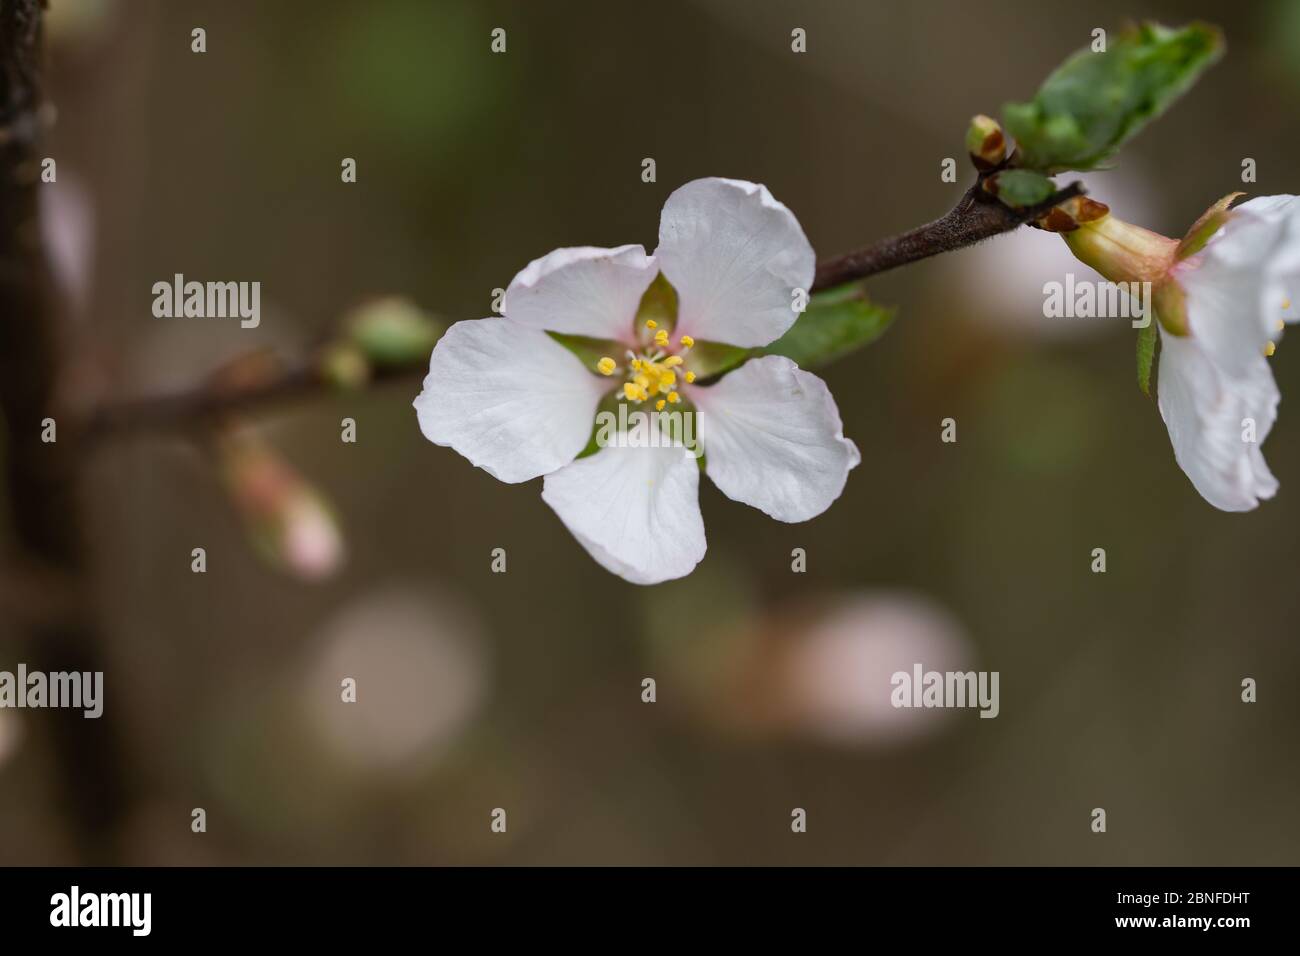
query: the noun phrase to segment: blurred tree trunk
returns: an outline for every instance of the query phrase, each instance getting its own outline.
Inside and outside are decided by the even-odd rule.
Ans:
[[[59,601],[26,619],[28,668],[43,671],[103,671],[102,649],[86,609],[85,559],[78,498],[79,459],[75,423],[59,414],[57,394],[60,354],[55,296],[42,247],[38,210],[41,156],[36,151],[42,124],[41,43],[42,0],[0,0],[0,411],[4,426],[5,509],[19,549],[18,574],[58,582]],[[84,863],[110,863],[116,858],[111,842],[125,809],[122,767],[113,734],[111,674],[105,674],[106,716],[90,721],[78,710],[43,710],[32,716],[39,732],[47,731],[57,760],[62,801],[56,812],[69,823]],[[57,442],[42,441],[43,420],[56,420]],[[18,662],[3,661],[6,670]]]

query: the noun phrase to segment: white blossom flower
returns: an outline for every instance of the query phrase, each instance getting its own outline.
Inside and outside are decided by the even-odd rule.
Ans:
[[[805,521],[827,510],[860,460],[856,446],[842,435],[841,416],[824,382],[781,356],[754,357],[713,383],[697,382],[692,360],[709,342],[749,348],[766,345],[784,334],[797,319],[795,290],[807,290],[813,279],[815,256],[794,215],[761,185],[712,177],[685,184],[669,197],[662,212],[658,247],[651,256],[640,246],[562,248],[532,262],[513,279],[504,297],[502,317],[458,322],[437,342],[416,408],[426,438],[452,448],[502,481],[514,483],[545,475],[542,497],[597,562],[632,583],[651,584],[687,575],[703,557],[707,545],[698,500],[700,462],[676,440],[649,445],[613,441],[584,458],[599,403],[609,395],[633,407],[694,413],[706,472],[725,495],[787,522]],[[644,296],[661,273],[677,294],[676,320],[637,317]],[[604,342],[609,352],[588,365],[550,333]]]
[[[1162,327],[1159,369],[1159,408],[1168,428],[1178,462],[1205,499],[1224,511],[1245,511],[1277,493],[1278,484],[1265,461],[1260,447],[1274,424],[1280,396],[1268,360],[1286,321],[1296,321],[1295,297],[1300,294],[1300,201],[1288,195],[1255,198],[1232,211],[1202,250],[1178,262],[1171,271],[1184,296],[1188,336],[1174,336]]]
[[[1268,360],[1286,323],[1295,321],[1300,290],[1300,201],[1291,196],[1259,197],[1230,210],[1237,193],[1215,204],[1179,242],[1105,216],[1065,235],[1075,254],[1113,281],[1153,281],[1161,347],[1158,369],[1158,405],[1169,432],[1176,460],[1199,493],[1211,504],[1224,511],[1248,511],[1276,493],[1279,484],[1267,466],[1260,447],[1275,423],[1279,394]]]

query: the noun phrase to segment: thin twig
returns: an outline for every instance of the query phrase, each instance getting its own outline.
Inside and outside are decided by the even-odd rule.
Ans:
[[[223,419],[279,405],[318,398],[326,394],[343,394],[345,389],[328,379],[318,362],[309,359],[296,364],[283,366],[272,373],[240,384],[205,384],[192,389],[105,404],[94,411],[85,424],[85,441],[91,446],[111,437],[120,437],[136,432],[163,431],[206,426]],[[397,381],[417,382],[427,368],[427,355],[413,364],[383,366],[372,370],[367,386]]]
[[[1082,185],[1076,182],[1057,192],[1042,204],[1014,211],[982,191],[982,178],[963,195],[956,206],[941,218],[905,233],[878,242],[865,248],[819,263],[815,275],[812,292],[816,292],[868,277],[939,254],[956,250],[1012,230],[1036,218],[1063,201],[1083,193]]]
[[[94,410],[86,424],[87,440],[93,444],[107,438],[143,431],[170,430],[207,425],[224,417],[258,410],[275,404],[313,398],[338,388],[322,373],[320,363],[311,359],[237,385],[204,383],[193,389],[108,404]],[[1044,203],[1018,211],[1007,207],[982,190],[983,175],[950,212],[936,221],[818,265],[812,292],[819,291],[872,276],[899,266],[971,245],[1016,228],[1084,190],[1077,182],[1056,193]],[[370,382],[417,379],[427,367],[424,358],[409,366],[392,366],[377,370]]]

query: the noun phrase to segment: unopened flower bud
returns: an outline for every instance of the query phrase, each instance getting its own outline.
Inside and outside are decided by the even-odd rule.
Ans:
[[[1001,164],[1005,158],[1005,138],[1000,124],[994,118],[981,114],[973,117],[966,133],[966,147],[974,165],[979,171],[987,171],[995,168]]]
[[[335,516],[323,497],[271,447],[261,440],[244,433],[227,432],[219,442],[221,474],[233,502],[255,547],[271,564],[303,579],[320,580],[333,574],[341,565],[344,557],[344,544]]]
[[[345,321],[349,341],[360,350],[365,359],[376,365],[403,365],[428,357],[442,330],[439,324],[411,301],[398,297],[386,297],[365,304],[353,311]]]

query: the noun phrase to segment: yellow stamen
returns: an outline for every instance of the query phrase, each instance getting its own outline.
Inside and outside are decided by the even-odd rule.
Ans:
[[[683,335],[680,340],[683,348],[690,349],[695,343],[694,338],[688,335]]]
[[[1275,353],[1276,347],[1274,342],[1270,341],[1266,344],[1264,353],[1266,357],[1271,357]]]
[[[658,346],[662,347],[668,345],[669,337],[667,330],[659,330],[654,337],[654,343]]]
[[[608,376],[612,374],[617,368],[615,361],[609,357],[602,357],[597,364],[598,371],[603,375]]]
[[[1285,322],[1282,320],[1278,320],[1276,324],[1276,330],[1280,332],[1285,329]]]
[[[1283,310],[1290,309],[1291,303],[1289,298],[1283,301],[1281,306]]]
[[[652,330],[656,329],[658,324],[655,320],[651,319],[646,321],[646,328]]]
[[[667,397],[667,402],[674,404],[680,402],[680,398],[679,394],[675,391],[670,391]]]
[[[684,360],[680,355],[673,355],[664,359],[662,364],[666,367],[672,368],[683,364]]]
[[[666,404],[664,399],[659,399],[656,403],[655,407],[657,411],[662,411]]]
[[[692,371],[687,371],[685,374],[685,381],[688,383],[693,383],[696,378],[696,373]]]
[[[631,382],[625,382],[623,388],[625,398],[631,401],[638,402],[645,400],[647,396],[645,388],[637,383]]]

